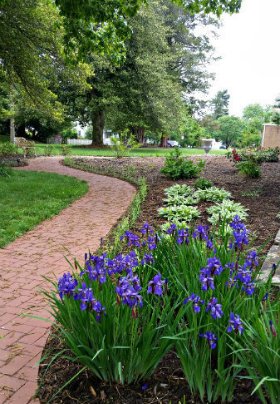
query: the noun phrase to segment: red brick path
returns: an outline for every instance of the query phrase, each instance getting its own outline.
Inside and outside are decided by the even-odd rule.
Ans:
[[[76,170],[60,165],[58,158],[38,158],[30,161],[29,166],[23,169],[53,172],[73,176],[88,181],[90,189],[86,195],[61,212],[58,216],[44,222],[0,251],[0,404],[22,404],[40,402],[32,398],[37,386],[38,362],[49,332],[50,323],[29,316],[50,317],[47,305],[38,290],[46,285],[42,276],[58,276],[69,269],[65,256],[82,260],[85,252],[89,250],[93,251],[98,249],[100,238],[106,236],[110,229],[125,212],[133,197],[135,192],[134,188],[128,183],[115,179]]]

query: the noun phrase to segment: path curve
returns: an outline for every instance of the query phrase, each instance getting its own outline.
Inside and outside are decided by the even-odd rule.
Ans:
[[[85,252],[89,250],[94,251],[99,247],[100,238],[106,236],[112,227],[125,212],[135,194],[135,188],[126,182],[113,178],[85,172],[62,166],[59,162],[59,157],[30,159],[29,166],[22,169],[28,170],[52,172],[76,177],[87,181],[89,185],[89,192],[53,218],[45,221],[32,230],[0,250],[0,400],[0,404],[15,404],[40,403],[32,398],[37,387],[38,366],[35,365],[39,360],[49,332],[50,324],[34,318],[24,317],[24,314],[46,317],[50,317],[46,303],[37,291],[45,285],[42,276],[58,276],[69,270],[69,266],[65,260],[64,256],[71,260],[75,257],[82,262]]]

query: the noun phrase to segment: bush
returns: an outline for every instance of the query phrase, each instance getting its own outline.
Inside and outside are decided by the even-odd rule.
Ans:
[[[194,198],[196,198],[200,201],[216,202],[220,202],[224,200],[224,199],[228,199],[231,198],[231,193],[222,188],[214,187],[209,187],[211,188],[197,190],[194,194]]]
[[[213,183],[209,180],[205,178],[203,178],[201,177],[196,180],[194,185],[196,189],[205,189],[209,188],[213,186]]]
[[[200,214],[199,210],[195,207],[184,205],[179,205],[177,206],[171,206],[159,208],[158,211],[159,215],[165,218],[170,222],[174,222],[174,220],[185,222],[189,222],[199,217],[201,215]]]
[[[224,225],[230,223],[234,218],[237,214],[242,220],[245,220],[248,215],[246,212],[248,210],[239,203],[229,200],[225,200],[220,203],[218,203],[211,207],[207,208],[207,212],[210,216],[208,219],[209,222],[214,225],[220,225],[218,224]]]
[[[244,175],[250,178],[256,178],[260,177],[261,173],[261,170],[259,166],[256,162],[252,160],[247,160],[249,161],[242,161],[236,164],[237,171]]]
[[[53,155],[55,149],[54,145],[50,144],[47,144],[44,148],[44,154],[45,156],[49,156]]]
[[[176,148],[166,157],[164,166],[161,170],[161,172],[170,178],[174,180],[179,179],[184,179],[193,178],[197,177],[205,166],[205,162],[201,160],[196,164],[192,162],[192,161],[182,157],[182,154],[178,147]]]
[[[11,156],[15,156],[21,154],[18,147],[14,144],[10,142],[2,142],[4,143],[0,143],[0,156],[7,157]]]
[[[68,156],[70,155],[72,150],[70,145],[64,144],[62,144],[61,147],[61,154],[64,156]]]

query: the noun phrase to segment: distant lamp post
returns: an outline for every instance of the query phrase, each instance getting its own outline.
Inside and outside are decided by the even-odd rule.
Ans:
[[[202,148],[203,148],[206,154],[208,154],[212,148],[212,145],[213,139],[201,139]]]

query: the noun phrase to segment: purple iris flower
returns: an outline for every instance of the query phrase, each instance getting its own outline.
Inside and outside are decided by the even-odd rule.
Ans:
[[[150,293],[153,294],[160,296],[162,296],[163,292],[163,288],[165,287],[167,283],[167,279],[163,280],[162,279],[161,280],[162,276],[159,272],[159,274],[155,275],[153,279],[148,283],[148,288],[147,293],[150,294]]]
[[[227,329],[227,333],[228,331],[229,333],[233,331],[237,334],[237,333],[242,334],[244,330],[243,324],[241,319],[239,315],[235,315],[234,313],[230,313],[229,325]]]
[[[246,263],[251,269],[258,266],[259,264],[258,256],[256,251],[252,251],[250,252],[249,252],[246,258]]]
[[[140,233],[144,235],[150,234],[152,235],[154,234],[154,230],[152,226],[151,226],[146,222],[145,222],[140,230]]]
[[[217,336],[213,333],[211,331],[207,331],[203,334],[200,334],[200,337],[205,338],[207,341],[211,349],[215,349],[217,345]]]
[[[118,282],[115,290],[120,299],[120,300],[123,304],[127,305],[132,308],[136,306],[142,307],[143,304],[142,297],[139,293],[141,290],[140,281],[137,275],[132,274],[128,274],[128,275],[124,277],[119,277]]]
[[[242,290],[246,291],[245,292],[248,296],[252,296],[254,294],[255,288],[255,283],[253,282],[247,282],[249,283],[244,283],[243,287],[242,285]]]
[[[152,254],[144,254],[144,256],[142,260],[141,259],[141,263],[142,265],[151,264],[154,262],[154,259]]]
[[[208,239],[208,232],[209,228],[208,226],[198,225],[193,233],[193,238],[198,238],[198,239],[207,241]]]
[[[179,244],[179,245],[184,243],[187,244],[189,243],[189,233],[188,229],[180,229],[179,231],[178,229],[177,238],[177,244]]]
[[[217,319],[221,318],[223,316],[222,305],[220,304],[218,304],[218,299],[214,297],[212,297],[206,307],[206,312],[210,312],[212,318]]]
[[[170,226],[166,231],[167,234],[171,234],[171,235],[175,234],[175,233],[177,229],[176,223],[175,225],[174,223],[170,225]]]
[[[246,227],[244,223],[240,220],[239,216],[235,216],[230,226],[233,230],[234,242],[230,244],[230,248],[234,248],[237,250],[242,250],[244,246],[244,245],[248,245],[249,241],[248,236],[248,232]]]
[[[127,246],[131,247],[141,247],[141,245],[140,241],[139,236],[129,231],[126,231],[120,238],[121,241],[125,239],[127,243]]]
[[[203,301],[199,296],[192,293],[189,297],[185,299],[183,303],[186,304],[189,302],[192,302],[193,304],[192,306],[195,313],[199,313],[201,310],[201,305],[205,304],[204,303],[204,299]]]
[[[63,276],[58,279],[58,289],[59,295],[62,300],[65,295],[69,296],[72,296],[77,285],[78,285],[78,281],[68,272],[69,273],[64,273]]]
[[[75,294],[74,299],[80,301],[80,309],[83,311],[89,309],[89,310],[93,310],[96,314],[96,319],[99,321],[101,317],[101,314],[105,312],[105,308],[102,305],[94,296],[91,288],[88,288],[86,284],[82,282],[82,286],[79,290],[78,288],[78,293]]]
[[[206,268],[202,268],[200,271],[200,277],[199,277],[203,291],[206,291],[210,289],[215,290],[214,277],[210,275],[208,269]]]

